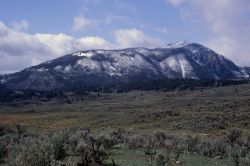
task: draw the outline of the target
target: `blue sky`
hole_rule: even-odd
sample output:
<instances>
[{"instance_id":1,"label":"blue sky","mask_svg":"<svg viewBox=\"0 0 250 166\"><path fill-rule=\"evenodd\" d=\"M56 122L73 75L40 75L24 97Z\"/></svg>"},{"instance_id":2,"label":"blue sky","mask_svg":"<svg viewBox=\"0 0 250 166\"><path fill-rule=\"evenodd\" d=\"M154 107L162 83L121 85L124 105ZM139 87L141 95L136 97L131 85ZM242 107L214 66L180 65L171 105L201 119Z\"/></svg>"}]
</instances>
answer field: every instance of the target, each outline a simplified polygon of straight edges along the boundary
<instances>
[{"instance_id":1,"label":"blue sky","mask_svg":"<svg viewBox=\"0 0 250 166\"><path fill-rule=\"evenodd\" d=\"M250 65L249 49L250 36L248 32L250 28L250 0L175 0L42 0L38 1L30 0L2 0L0 3L0 57L2 62L0 65L0 73L7 73L17 71L29 66L38 64L46 60L50 60L69 53L81 50L103 48L107 49L142 46L145 47L156 47L163 46L168 43L185 40L200 43L209 47L231 59L240 65Z\"/></svg>"},{"instance_id":2,"label":"blue sky","mask_svg":"<svg viewBox=\"0 0 250 166\"><path fill-rule=\"evenodd\" d=\"M29 23L29 27L25 32L34 33L52 33L50 34L64 33L75 37L79 37L88 35L95 36L97 35L109 40L113 40L112 36L109 32L118 29L136 28L144 30L149 35L157 37L166 42L172 42L181 40L200 41L202 38L202 32L199 31L200 35L191 35L189 27L185 24L180 16L180 12L179 8L175 8L172 4L162 0L91 0L48 0L36 1L34 4L34 0L24 0L20 1L16 0L0 1L1 6L0 7L1 12L0 19L8 25L16 21L25 20ZM100 21L100 27L92 29L91 27L76 31L72 31L73 18L78 16L84 16L84 18Z\"/></svg>"}]
</instances>

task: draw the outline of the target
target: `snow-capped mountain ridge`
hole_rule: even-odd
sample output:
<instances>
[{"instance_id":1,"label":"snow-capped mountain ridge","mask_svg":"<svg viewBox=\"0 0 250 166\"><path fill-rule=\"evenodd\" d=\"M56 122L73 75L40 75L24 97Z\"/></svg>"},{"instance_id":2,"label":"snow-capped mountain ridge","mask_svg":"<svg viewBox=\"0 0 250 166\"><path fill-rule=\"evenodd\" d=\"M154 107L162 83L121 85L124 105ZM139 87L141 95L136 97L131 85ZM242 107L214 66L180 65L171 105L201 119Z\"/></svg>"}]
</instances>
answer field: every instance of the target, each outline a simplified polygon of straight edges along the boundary
<instances>
[{"instance_id":1,"label":"snow-capped mountain ridge","mask_svg":"<svg viewBox=\"0 0 250 166\"><path fill-rule=\"evenodd\" d=\"M52 89L56 87L64 87L65 85L76 84L84 85L87 84L108 84L116 82L125 82L133 80L143 80L167 78L182 78L205 79L219 79L242 78L249 77L242 69L226 58L203 46L195 43L183 42L178 42L180 43L168 44L166 47L151 49L139 47L116 50L93 50L79 51L26 69L20 72L9 75L0 80L2 83L10 87L14 87L24 89L28 88L37 89Z\"/></svg>"}]
</instances>

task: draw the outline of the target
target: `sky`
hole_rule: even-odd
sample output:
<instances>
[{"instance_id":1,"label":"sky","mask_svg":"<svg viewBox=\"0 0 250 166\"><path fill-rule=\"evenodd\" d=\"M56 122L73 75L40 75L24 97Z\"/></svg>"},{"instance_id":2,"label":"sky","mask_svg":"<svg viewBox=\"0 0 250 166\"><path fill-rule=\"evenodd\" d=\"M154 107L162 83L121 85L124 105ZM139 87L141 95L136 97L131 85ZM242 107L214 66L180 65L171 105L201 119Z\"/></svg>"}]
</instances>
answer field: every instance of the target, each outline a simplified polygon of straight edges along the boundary
<instances>
[{"instance_id":1,"label":"sky","mask_svg":"<svg viewBox=\"0 0 250 166\"><path fill-rule=\"evenodd\" d=\"M115 49L133 47L146 47L150 48L159 47L163 47L168 43L172 43L182 41L186 41L203 44L230 59L240 66L250 66L250 0L141 0L36 0L0 0L0 74L15 72L34 65L71 53L82 50L95 49Z\"/></svg>"}]
</instances>

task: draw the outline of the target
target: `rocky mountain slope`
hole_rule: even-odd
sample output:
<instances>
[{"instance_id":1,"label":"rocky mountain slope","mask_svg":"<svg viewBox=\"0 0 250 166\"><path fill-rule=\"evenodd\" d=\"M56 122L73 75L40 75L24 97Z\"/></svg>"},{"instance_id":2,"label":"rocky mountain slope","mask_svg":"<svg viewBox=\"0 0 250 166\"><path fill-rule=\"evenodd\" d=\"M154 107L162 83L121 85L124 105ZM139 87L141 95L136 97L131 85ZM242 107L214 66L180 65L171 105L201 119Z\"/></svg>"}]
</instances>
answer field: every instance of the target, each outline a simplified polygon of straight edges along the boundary
<instances>
[{"instance_id":1,"label":"rocky mountain slope","mask_svg":"<svg viewBox=\"0 0 250 166\"><path fill-rule=\"evenodd\" d=\"M133 80L143 80L169 78L215 79L245 78L249 76L243 69L237 66L231 61L221 55L217 54L212 50L199 44L184 42L178 42L180 43L169 44L165 47L152 49L142 48L132 48L117 50L94 50L80 51L72 54L66 55L51 61L46 62L36 66L31 67L17 73L6 75L2 75L0 78L0 84L11 89L25 89L48 90L73 86L87 86L104 85L122 82L127 82Z\"/></svg>"},{"instance_id":2,"label":"rocky mountain slope","mask_svg":"<svg viewBox=\"0 0 250 166\"><path fill-rule=\"evenodd\" d=\"M250 75L250 67L244 67L244 71L249 75Z\"/></svg>"}]
</instances>

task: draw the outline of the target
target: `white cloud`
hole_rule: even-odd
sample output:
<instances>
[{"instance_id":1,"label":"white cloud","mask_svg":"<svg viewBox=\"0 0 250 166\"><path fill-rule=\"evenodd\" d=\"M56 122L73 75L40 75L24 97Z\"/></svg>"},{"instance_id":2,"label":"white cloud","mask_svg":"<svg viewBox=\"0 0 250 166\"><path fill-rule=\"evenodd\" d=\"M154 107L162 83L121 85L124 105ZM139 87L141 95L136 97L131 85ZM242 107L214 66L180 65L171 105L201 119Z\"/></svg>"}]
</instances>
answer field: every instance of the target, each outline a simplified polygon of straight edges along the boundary
<instances>
[{"instance_id":1,"label":"white cloud","mask_svg":"<svg viewBox=\"0 0 250 166\"><path fill-rule=\"evenodd\" d=\"M29 23L25 20L21 20L20 22L13 22L11 25L13 29L21 31L21 30L25 30L29 27Z\"/></svg>"},{"instance_id":2,"label":"white cloud","mask_svg":"<svg viewBox=\"0 0 250 166\"><path fill-rule=\"evenodd\" d=\"M144 32L135 28L131 28L133 29L122 29L114 31L115 39L116 39L116 43L117 47L121 48L130 47L154 47L161 46L163 43L159 40L151 37L144 34Z\"/></svg>"},{"instance_id":3,"label":"white cloud","mask_svg":"<svg viewBox=\"0 0 250 166\"><path fill-rule=\"evenodd\" d=\"M111 48L112 46L109 42L99 37L94 36L90 37L75 38L64 34L29 34L24 32L18 31L12 28L8 27L2 22L0 20L0 60L1 58L0 72L2 73L5 71L11 72L20 70L24 68L32 65L36 65L44 61L56 58L63 55L73 52L81 50L89 49L106 48Z\"/></svg>"},{"instance_id":4,"label":"white cloud","mask_svg":"<svg viewBox=\"0 0 250 166\"><path fill-rule=\"evenodd\" d=\"M243 66L250 66L250 53L249 55L250 49L247 43L244 42L248 42L249 44L249 40L247 41L242 41L241 43L240 39L234 39L229 37L225 37L221 36L222 37L217 37L211 38L203 43L212 49L215 50L221 54L224 55L230 59L237 64Z\"/></svg>"},{"instance_id":5,"label":"white cloud","mask_svg":"<svg viewBox=\"0 0 250 166\"><path fill-rule=\"evenodd\" d=\"M204 44L218 52L226 56L240 65L250 65L250 49L249 45L250 41L250 35L249 31L250 27L249 17L250 13L250 1L246 0L209 0L211 1L203 0L167 0L170 1L175 5L179 5L181 9L182 17L185 21L189 22L191 26L197 26L202 25L209 30L209 38L204 40ZM181 5L182 3L185 2L185 5Z\"/></svg>"},{"instance_id":6,"label":"white cloud","mask_svg":"<svg viewBox=\"0 0 250 166\"><path fill-rule=\"evenodd\" d=\"M110 43L103 39L104 38L99 37L95 36L97 37L89 36L91 37L87 37L81 38L78 40L80 44L85 46L86 48L91 49L98 49L102 48L103 49L107 49L114 48L113 44Z\"/></svg>"},{"instance_id":7,"label":"white cloud","mask_svg":"<svg viewBox=\"0 0 250 166\"><path fill-rule=\"evenodd\" d=\"M81 15L82 16L78 16L74 17L73 22L72 30L75 31L79 31L87 29L85 28L97 27L98 25L98 20L91 19L87 19L85 16Z\"/></svg>"},{"instance_id":8,"label":"white cloud","mask_svg":"<svg viewBox=\"0 0 250 166\"><path fill-rule=\"evenodd\" d=\"M71 36L62 33L58 34L41 34L43 33L31 34L16 30L7 26L2 22L0 20L0 60L1 58L0 67L0 73L13 72L44 62L44 61L53 59L76 51L90 49L110 49L130 47L137 47L141 46L146 47L153 47L160 46L162 42L154 38L145 35L143 31L135 28L129 29L122 29L112 32L115 38L115 42L111 43L104 39L100 37L96 36L87 36L80 38L75 38Z\"/></svg>"}]
</instances>

